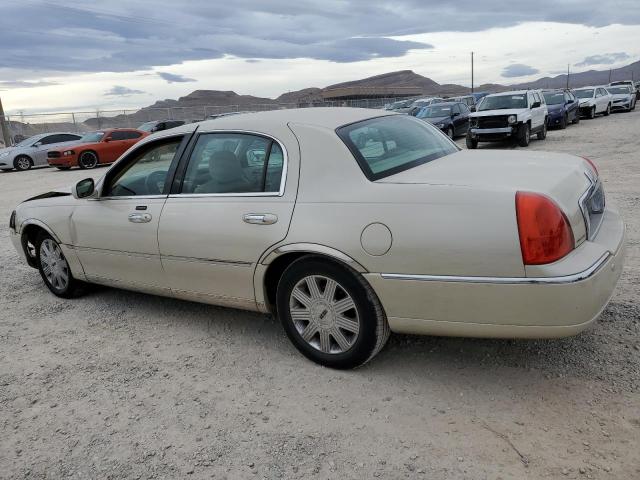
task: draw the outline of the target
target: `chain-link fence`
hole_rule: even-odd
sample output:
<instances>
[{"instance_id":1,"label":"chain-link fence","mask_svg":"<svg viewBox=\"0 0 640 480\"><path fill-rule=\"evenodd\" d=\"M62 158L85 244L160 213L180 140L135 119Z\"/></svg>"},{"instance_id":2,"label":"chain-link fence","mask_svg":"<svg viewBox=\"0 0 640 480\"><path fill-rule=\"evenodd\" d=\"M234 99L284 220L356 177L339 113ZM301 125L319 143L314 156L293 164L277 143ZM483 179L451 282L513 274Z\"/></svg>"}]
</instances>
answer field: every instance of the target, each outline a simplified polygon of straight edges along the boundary
<instances>
[{"instance_id":1,"label":"chain-link fence","mask_svg":"<svg viewBox=\"0 0 640 480\"><path fill-rule=\"evenodd\" d=\"M35 113L6 115L5 120L9 133L10 141L15 144L33 135L52 132L65 132L82 133L107 128L135 128L146 122L157 120L180 120L189 123L205 120L211 116L224 113L244 111L263 111L296 108L321 107L340 107L381 108L400 99L396 98L372 98L366 99L331 101L320 101L308 103L274 103L225 105L215 106L207 105L161 108L150 107L133 110L103 110L51 113Z\"/></svg>"}]
</instances>

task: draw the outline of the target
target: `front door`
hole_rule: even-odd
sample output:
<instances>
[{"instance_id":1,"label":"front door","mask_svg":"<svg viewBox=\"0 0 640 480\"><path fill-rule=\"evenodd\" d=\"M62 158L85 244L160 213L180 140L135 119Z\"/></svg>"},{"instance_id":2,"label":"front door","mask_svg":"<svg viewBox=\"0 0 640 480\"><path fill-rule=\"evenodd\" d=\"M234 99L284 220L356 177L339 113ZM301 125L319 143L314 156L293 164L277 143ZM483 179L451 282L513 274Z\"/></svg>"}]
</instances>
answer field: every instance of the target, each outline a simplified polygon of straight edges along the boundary
<instances>
[{"instance_id":1,"label":"front door","mask_svg":"<svg viewBox=\"0 0 640 480\"><path fill-rule=\"evenodd\" d=\"M285 238L291 220L295 199L295 186L289 186L288 191L284 190L287 167L287 150L282 144L266 136L246 133L219 133L199 133L185 169L181 186L167 201L161 217L158 236L162 264L172 290L180 296L210 303L245 308L255 308L255 297L253 278L257 262L266 249Z\"/></svg>"},{"instance_id":2,"label":"front door","mask_svg":"<svg viewBox=\"0 0 640 480\"><path fill-rule=\"evenodd\" d=\"M157 233L162 209L167 197L165 186L167 176L183 137L177 136L147 144L135 150L113 169L108 172L99 198L81 200L71 219L72 242L88 279L97 283L113 284L146 291L155 291L167 288L159 256Z\"/></svg>"}]
</instances>

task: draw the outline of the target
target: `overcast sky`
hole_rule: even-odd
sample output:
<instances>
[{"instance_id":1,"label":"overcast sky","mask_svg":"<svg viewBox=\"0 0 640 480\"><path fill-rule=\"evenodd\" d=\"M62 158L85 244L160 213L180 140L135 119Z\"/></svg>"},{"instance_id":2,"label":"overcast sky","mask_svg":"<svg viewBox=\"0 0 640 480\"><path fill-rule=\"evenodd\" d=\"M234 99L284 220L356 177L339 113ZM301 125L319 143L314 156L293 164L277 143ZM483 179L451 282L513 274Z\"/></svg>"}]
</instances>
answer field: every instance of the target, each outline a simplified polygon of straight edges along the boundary
<instances>
[{"instance_id":1,"label":"overcast sky","mask_svg":"<svg viewBox=\"0 0 640 480\"><path fill-rule=\"evenodd\" d=\"M469 51L476 51L476 82L515 83L564 72L569 62L573 71L614 68L640 59L640 0L603 1L599 0L542 0L532 4L528 2L398 0L378 2L374 0L287 0L183 1L151 0L95 2L72 0L0 0L0 95L7 111L50 111L70 109L121 108L144 106L163 98L176 98L197 89L233 90L241 94L273 97L287 91L336 83L395 70L409 69L443 83L470 84Z\"/></svg>"}]
</instances>

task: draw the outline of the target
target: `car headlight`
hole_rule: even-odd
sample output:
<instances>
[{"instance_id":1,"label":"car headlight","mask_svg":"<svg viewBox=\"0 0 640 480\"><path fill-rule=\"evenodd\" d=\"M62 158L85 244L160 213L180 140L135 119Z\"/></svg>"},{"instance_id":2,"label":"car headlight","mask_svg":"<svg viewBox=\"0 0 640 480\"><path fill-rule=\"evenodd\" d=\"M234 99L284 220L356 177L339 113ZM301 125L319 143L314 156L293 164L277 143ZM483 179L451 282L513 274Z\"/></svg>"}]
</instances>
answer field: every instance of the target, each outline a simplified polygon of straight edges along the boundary
<instances>
[{"instance_id":1,"label":"car headlight","mask_svg":"<svg viewBox=\"0 0 640 480\"><path fill-rule=\"evenodd\" d=\"M437 127L440 128L444 128L445 126L445 124L444 123L441 123L437 124Z\"/></svg>"},{"instance_id":2,"label":"car headlight","mask_svg":"<svg viewBox=\"0 0 640 480\"><path fill-rule=\"evenodd\" d=\"M509 115L507 119L509 124L511 124L516 123L517 119L518 118L514 115Z\"/></svg>"},{"instance_id":3,"label":"car headlight","mask_svg":"<svg viewBox=\"0 0 640 480\"><path fill-rule=\"evenodd\" d=\"M63 156L68 156L73 155L76 153L72 150L67 150L63 152Z\"/></svg>"}]
</instances>

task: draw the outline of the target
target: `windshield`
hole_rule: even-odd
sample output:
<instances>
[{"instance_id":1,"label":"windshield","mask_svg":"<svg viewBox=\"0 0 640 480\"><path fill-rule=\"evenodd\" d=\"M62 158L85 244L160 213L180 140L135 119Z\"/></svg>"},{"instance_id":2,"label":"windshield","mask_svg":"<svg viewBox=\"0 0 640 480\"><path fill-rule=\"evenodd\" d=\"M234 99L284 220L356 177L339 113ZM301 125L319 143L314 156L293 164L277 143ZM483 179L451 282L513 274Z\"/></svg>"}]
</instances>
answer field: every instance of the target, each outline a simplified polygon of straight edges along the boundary
<instances>
[{"instance_id":1,"label":"windshield","mask_svg":"<svg viewBox=\"0 0 640 480\"><path fill-rule=\"evenodd\" d=\"M588 98L592 98L594 93L594 89L588 89L586 90L575 90L574 93L577 98L585 99Z\"/></svg>"},{"instance_id":2,"label":"windshield","mask_svg":"<svg viewBox=\"0 0 640 480\"><path fill-rule=\"evenodd\" d=\"M618 87L608 87L607 90L608 90L610 94L629 94L631 93L629 87L625 86L620 86Z\"/></svg>"},{"instance_id":3,"label":"windshield","mask_svg":"<svg viewBox=\"0 0 640 480\"><path fill-rule=\"evenodd\" d=\"M369 180L375 181L437 159L458 151L457 147L436 129L428 124L409 116L393 115L359 122L339 128L336 132L357 160L361 168Z\"/></svg>"},{"instance_id":4,"label":"windshield","mask_svg":"<svg viewBox=\"0 0 640 480\"><path fill-rule=\"evenodd\" d=\"M512 95L508 95L490 96L484 97L477 111L512 109L527 108L527 98L526 94L516 94Z\"/></svg>"},{"instance_id":5,"label":"windshield","mask_svg":"<svg viewBox=\"0 0 640 480\"><path fill-rule=\"evenodd\" d=\"M153 121L149 122L147 122L139 126L138 129L139 130L147 132L151 132L153 128L157 125L157 122Z\"/></svg>"},{"instance_id":6,"label":"windshield","mask_svg":"<svg viewBox=\"0 0 640 480\"><path fill-rule=\"evenodd\" d=\"M81 143L93 143L101 141L104 135L104 132L100 131L96 131L98 132L93 132L85 134L79 141Z\"/></svg>"},{"instance_id":7,"label":"windshield","mask_svg":"<svg viewBox=\"0 0 640 480\"><path fill-rule=\"evenodd\" d=\"M548 92L543 94L546 102L548 105L552 105L563 104L564 102L564 93L562 92Z\"/></svg>"},{"instance_id":8,"label":"windshield","mask_svg":"<svg viewBox=\"0 0 640 480\"><path fill-rule=\"evenodd\" d=\"M15 147L22 147L29 146L36 142L41 137L37 136L33 136L26 139L15 145Z\"/></svg>"},{"instance_id":9,"label":"windshield","mask_svg":"<svg viewBox=\"0 0 640 480\"><path fill-rule=\"evenodd\" d=\"M447 117L451 115L452 111L452 106L450 105L446 106L442 105L435 105L437 106L432 106L424 108L415 116L418 118L428 118Z\"/></svg>"}]
</instances>

